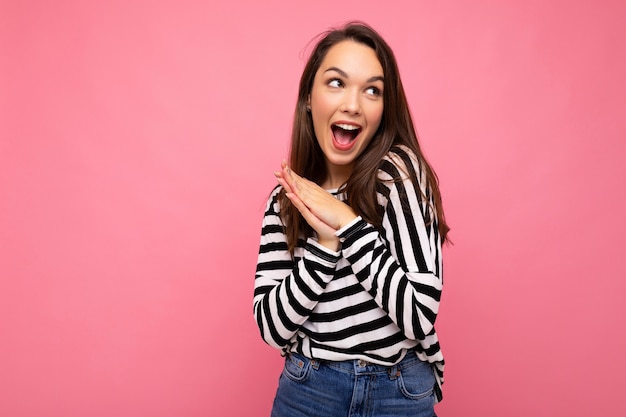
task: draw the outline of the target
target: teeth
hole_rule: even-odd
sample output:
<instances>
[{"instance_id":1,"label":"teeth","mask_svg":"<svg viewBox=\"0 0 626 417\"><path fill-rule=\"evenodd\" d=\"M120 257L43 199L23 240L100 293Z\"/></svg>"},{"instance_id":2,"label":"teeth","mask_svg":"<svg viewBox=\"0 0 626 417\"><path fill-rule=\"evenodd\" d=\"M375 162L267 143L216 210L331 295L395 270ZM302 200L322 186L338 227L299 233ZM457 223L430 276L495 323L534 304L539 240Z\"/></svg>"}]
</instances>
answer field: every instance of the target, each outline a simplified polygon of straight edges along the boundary
<instances>
[{"instance_id":1,"label":"teeth","mask_svg":"<svg viewBox=\"0 0 626 417\"><path fill-rule=\"evenodd\" d=\"M346 124L336 124L334 125L344 130L352 131L354 130L358 130L359 128L358 126Z\"/></svg>"}]
</instances>

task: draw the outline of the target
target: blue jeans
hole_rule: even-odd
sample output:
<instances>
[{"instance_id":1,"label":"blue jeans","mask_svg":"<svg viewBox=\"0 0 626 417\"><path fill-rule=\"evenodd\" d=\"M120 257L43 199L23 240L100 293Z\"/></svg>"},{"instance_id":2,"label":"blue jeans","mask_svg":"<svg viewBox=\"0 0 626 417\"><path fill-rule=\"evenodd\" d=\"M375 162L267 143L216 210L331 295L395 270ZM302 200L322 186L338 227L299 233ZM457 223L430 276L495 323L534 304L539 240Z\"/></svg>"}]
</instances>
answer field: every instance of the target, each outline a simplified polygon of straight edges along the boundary
<instances>
[{"instance_id":1,"label":"blue jeans","mask_svg":"<svg viewBox=\"0 0 626 417\"><path fill-rule=\"evenodd\" d=\"M312 360L293 352L286 357L284 368L279 380L279 385L271 413L271 417L410 417L437 417L434 411L435 395L434 391L435 381L434 372L431 365L418 359L413 353L409 352L401 362L391 367L373 364L358 360L336 362Z\"/></svg>"}]
</instances>

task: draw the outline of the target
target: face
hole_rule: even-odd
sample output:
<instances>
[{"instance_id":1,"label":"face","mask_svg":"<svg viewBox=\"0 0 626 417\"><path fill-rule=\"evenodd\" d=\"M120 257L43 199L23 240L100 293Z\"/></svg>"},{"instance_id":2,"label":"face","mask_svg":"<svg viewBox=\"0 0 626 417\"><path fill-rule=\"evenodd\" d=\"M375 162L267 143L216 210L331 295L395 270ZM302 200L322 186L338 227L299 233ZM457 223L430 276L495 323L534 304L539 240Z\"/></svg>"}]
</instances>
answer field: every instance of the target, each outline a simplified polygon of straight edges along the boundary
<instances>
[{"instance_id":1,"label":"face","mask_svg":"<svg viewBox=\"0 0 626 417\"><path fill-rule=\"evenodd\" d=\"M383 90L384 86L383 69L373 49L363 44L347 40L335 45L329 49L315 76L309 98L309 103L316 138L325 156L328 172L327 186L337 187L346 181L352 170L355 160L364 150L372 139L380 124L383 112Z\"/></svg>"}]
</instances>

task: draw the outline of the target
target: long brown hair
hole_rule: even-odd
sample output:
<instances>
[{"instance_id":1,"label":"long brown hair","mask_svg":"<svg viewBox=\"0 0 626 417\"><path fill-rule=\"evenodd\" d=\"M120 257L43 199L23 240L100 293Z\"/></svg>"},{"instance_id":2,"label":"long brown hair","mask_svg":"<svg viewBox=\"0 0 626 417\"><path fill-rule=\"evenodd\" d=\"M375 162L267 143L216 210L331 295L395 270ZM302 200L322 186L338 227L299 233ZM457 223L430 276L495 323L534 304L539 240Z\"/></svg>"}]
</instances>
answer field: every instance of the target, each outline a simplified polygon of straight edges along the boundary
<instances>
[{"instance_id":1,"label":"long brown hair","mask_svg":"<svg viewBox=\"0 0 626 417\"><path fill-rule=\"evenodd\" d=\"M292 133L289 161L291 168L301 176L320 184L326 179L327 172L324 155L316 139L311 117L307 110L307 101L313 86L314 78L329 49L338 43L349 40L363 44L373 49L383 69L385 87L383 91L383 113L380 125L372 140L355 162L354 168L343 189L346 193L347 203L366 221L380 229L383 215L379 211L376 194L377 187L381 181L377 176L379 165L383 158L392 148L402 145L406 146L414 152L424 172L432 198L437 219L438 229L442 242L446 242L449 228L445 220L437 178L435 173L421 151L411 116L394 54L389 46L375 30L362 22L351 22L341 28L324 32L314 48L305 66L300 80ZM279 197L281 209L281 217L285 225L289 248L292 254L298 243L298 239L313 234L313 230L281 190ZM416 183L418 178L411 178Z\"/></svg>"}]
</instances>

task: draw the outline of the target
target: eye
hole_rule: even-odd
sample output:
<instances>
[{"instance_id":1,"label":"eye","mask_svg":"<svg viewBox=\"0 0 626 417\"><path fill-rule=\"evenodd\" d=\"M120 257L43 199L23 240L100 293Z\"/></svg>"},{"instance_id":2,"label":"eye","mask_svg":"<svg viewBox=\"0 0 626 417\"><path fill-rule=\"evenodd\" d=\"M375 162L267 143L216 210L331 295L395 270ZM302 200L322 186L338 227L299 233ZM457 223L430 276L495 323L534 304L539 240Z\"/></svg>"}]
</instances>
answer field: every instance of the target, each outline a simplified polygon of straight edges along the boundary
<instances>
[{"instance_id":1,"label":"eye","mask_svg":"<svg viewBox=\"0 0 626 417\"><path fill-rule=\"evenodd\" d=\"M338 88L343 86L343 82L339 79L335 78L334 79L330 79L327 83L327 85L331 87Z\"/></svg>"},{"instance_id":2,"label":"eye","mask_svg":"<svg viewBox=\"0 0 626 417\"><path fill-rule=\"evenodd\" d=\"M375 97L379 97L381 94L381 90L378 88L373 86L366 88L366 94L371 95Z\"/></svg>"}]
</instances>

